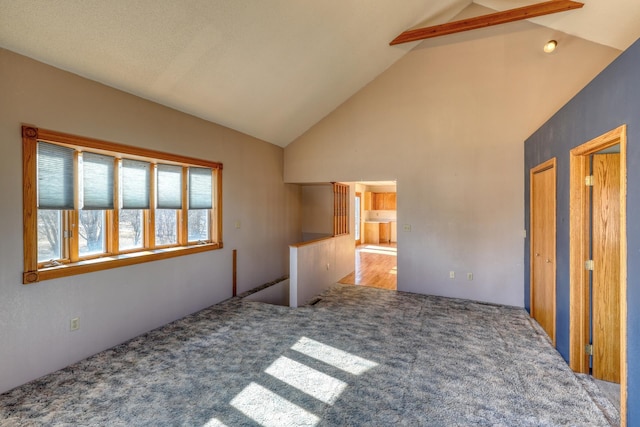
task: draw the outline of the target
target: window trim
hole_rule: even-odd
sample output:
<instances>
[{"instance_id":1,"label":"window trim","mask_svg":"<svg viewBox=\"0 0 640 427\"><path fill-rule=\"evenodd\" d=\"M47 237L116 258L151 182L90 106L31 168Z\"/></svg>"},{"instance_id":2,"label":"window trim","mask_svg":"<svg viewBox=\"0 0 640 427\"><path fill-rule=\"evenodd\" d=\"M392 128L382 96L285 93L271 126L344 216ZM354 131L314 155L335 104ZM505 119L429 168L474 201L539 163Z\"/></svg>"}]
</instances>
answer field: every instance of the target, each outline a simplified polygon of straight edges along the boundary
<instances>
[{"instance_id":1,"label":"window trim","mask_svg":"<svg viewBox=\"0 0 640 427\"><path fill-rule=\"evenodd\" d=\"M35 127L28 125L22 125L23 161L23 238L24 260L23 284L29 284L41 281L142 263L223 248L222 231L222 163L210 161L143 148L119 144ZM148 249L154 246L154 236L148 235L147 247L134 251L126 251L113 255L106 254L99 258L79 260L75 262L63 262L59 265L48 267L38 264L38 219L37 196L37 141L49 142L70 147L80 151L88 149L95 153L125 156L129 158L149 161L149 159L182 166L183 170L189 166L204 167L211 168L216 182L212 189L214 205L211 210L211 228L212 243L190 243L186 240L183 245ZM178 234L186 234L187 221L182 221L179 214ZM145 211L145 217L154 222L154 209ZM183 172L183 199L187 183ZM155 193L151 191L150 202L155 204ZM113 218L119 218L115 209L109 214Z\"/></svg>"}]
</instances>

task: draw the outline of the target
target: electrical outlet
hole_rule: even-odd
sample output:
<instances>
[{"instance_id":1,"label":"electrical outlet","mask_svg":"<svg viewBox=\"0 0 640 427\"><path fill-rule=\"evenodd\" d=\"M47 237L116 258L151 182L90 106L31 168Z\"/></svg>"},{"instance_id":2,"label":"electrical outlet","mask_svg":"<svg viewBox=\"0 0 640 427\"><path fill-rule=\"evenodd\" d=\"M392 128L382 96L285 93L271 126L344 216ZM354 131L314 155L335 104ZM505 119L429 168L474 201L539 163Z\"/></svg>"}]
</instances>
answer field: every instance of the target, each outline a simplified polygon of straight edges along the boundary
<instances>
[{"instance_id":1,"label":"electrical outlet","mask_svg":"<svg viewBox=\"0 0 640 427\"><path fill-rule=\"evenodd\" d=\"M467 279L470 281L473 280L473 273L468 273L467 275Z\"/></svg>"},{"instance_id":2,"label":"electrical outlet","mask_svg":"<svg viewBox=\"0 0 640 427\"><path fill-rule=\"evenodd\" d=\"M80 325L79 324L79 319L77 316L76 318L72 318L70 321L70 329L71 331L75 331L79 329Z\"/></svg>"},{"instance_id":3,"label":"electrical outlet","mask_svg":"<svg viewBox=\"0 0 640 427\"><path fill-rule=\"evenodd\" d=\"M450 271L449 273L449 277L450 279L454 279L455 277L455 271Z\"/></svg>"}]
</instances>

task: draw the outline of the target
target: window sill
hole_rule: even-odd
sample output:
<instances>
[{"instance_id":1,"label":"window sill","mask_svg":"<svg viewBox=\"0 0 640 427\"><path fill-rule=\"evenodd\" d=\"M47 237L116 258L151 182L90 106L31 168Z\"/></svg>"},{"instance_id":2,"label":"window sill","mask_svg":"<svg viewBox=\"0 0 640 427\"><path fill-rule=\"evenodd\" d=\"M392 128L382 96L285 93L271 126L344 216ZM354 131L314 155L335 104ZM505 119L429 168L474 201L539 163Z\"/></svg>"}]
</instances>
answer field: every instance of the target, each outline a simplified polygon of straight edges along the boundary
<instances>
[{"instance_id":1,"label":"window sill","mask_svg":"<svg viewBox=\"0 0 640 427\"><path fill-rule=\"evenodd\" d=\"M114 268L181 256L213 250L219 249L223 247L222 242L186 246L174 247L142 251L104 257L51 267L41 268L36 271L23 272L23 284L30 284L42 281Z\"/></svg>"}]
</instances>

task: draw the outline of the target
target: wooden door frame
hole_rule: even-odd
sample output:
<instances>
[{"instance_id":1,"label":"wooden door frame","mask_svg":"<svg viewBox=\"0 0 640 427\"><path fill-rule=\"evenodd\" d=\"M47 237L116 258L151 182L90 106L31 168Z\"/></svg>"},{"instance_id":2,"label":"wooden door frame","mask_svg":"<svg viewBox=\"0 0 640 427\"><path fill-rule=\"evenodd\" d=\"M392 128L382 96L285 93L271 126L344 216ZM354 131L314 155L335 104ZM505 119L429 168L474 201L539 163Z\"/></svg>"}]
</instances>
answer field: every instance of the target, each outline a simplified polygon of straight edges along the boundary
<instances>
[{"instance_id":1,"label":"wooden door frame","mask_svg":"<svg viewBox=\"0 0 640 427\"><path fill-rule=\"evenodd\" d=\"M557 203L556 205L557 161L555 157L530 169L530 177L529 181L530 185L530 201L529 205L530 209L530 221L533 221L534 201L534 174L553 169L554 173L554 183L551 196L554 204L553 215L552 221L554 225L552 240L554 241L552 253L553 265L553 277L552 296L553 306L552 310L553 316L553 320L552 325L553 329L550 338L555 348L556 344L556 273L557 269L556 264L556 251L557 227L555 226L557 217L556 211ZM533 266L534 260L534 243L533 224L530 225L532 231L530 241L530 281L530 316L534 317L535 308L534 297L534 288L533 284L534 276Z\"/></svg>"},{"instance_id":2,"label":"wooden door frame","mask_svg":"<svg viewBox=\"0 0 640 427\"><path fill-rule=\"evenodd\" d=\"M359 211L358 216L359 222L358 227L360 232L359 235L359 240L355 240L355 245L356 247L362 244L363 240L363 235L364 231L363 227L364 221L362 220L363 216L363 207L364 199L362 196L362 192L355 192L354 200L356 198L360 198Z\"/></svg>"},{"instance_id":3,"label":"wooden door frame","mask_svg":"<svg viewBox=\"0 0 640 427\"><path fill-rule=\"evenodd\" d=\"M627 388L627 249L626 214L627 185L626 180L626 152L627 142L625 124L571 150L570 155L570 355L570 366L572 370L582 373L589 373L589 359L584 347L589 344L589 275L584 264L589 258L590 208L589 189L585 184L585 177L590 174L589 157L596 152L620 143L620 341L620 406L621 426L626 426Z\"/></svg>"}]
</instances>

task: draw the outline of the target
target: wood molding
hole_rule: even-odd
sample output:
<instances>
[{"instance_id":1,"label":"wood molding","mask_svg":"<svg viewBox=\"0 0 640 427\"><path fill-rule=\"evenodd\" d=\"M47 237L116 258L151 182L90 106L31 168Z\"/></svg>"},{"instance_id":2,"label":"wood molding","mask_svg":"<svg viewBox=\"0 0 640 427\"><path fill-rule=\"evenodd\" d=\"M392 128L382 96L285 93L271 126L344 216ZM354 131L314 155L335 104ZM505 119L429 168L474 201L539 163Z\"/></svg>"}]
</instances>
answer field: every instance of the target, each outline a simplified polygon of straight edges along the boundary
<instances>
[{"instance_id":1,"label":"wood molding","mask_svg":"<svg viewBox=\"0 0 640 427\"><path fill-rule=\"evenodd\" d=\"M573 9L582 8L584 4L576 1L568 0L551 0L523 7L506 10L438 25L409 30L403 32L390 42L390 45L394 45L452 34L477 29L518 21L560 12L568 11Z\"/></svg>"},{"instance_id":2,"label":"wood molding","mask_svg":"<svg viewBox=\"0 0 640 427\"><path fill-rule=\"evenodd\" d=\"M620 144L620 294L620 399L621 405L620 410L621 426L627 426L627 253L626 208L627 188L626 149L627 145L626 125L622 125L617 128L591 140L575 148L570 151L570 368L577 372L589 373L589 362L583 347L589 343L589 283L583 261L589 258L589 232L590 228L588 212L590 208L588 192L584 184L584 177L588 175L590 155L616 144Z\"/></svg>"},{"instance_id":3,"label":"wood molding","mask_svg":"<svg viewBox=\"0 0 640 427\"><path fill-rule=\"evenodd\" d=\"M36 129L37 140L52 142L69 146L83 152L85 148L90 148L94 151L99 153L103 151L110 155L114 155L114 153L119 153L133 159L140 157L144 160L148 158L155 158L169 164L180 165L189 165L207 167L214 169L223 167L221 163L209 161L203 159L168 153L161 151L111 142L49 130L48 129ZM25 130L29 126L23 126L23 135Z\"/></svg>"},{"instance_id":4,"label":"wood molding","mask_svg":"<svg viewBox=\"0 0 640 427\"><path fill-rule=\"evenodd\" d=\"M37 209L37 148L38 128L27 126L22 126L23 158L23 238L23 242L33 242L37 241L38 214ZM23 244L24 268L24 272L23 283L29 283L38 282L38 277L37 246L31 245Z\"/></svg>"},{"instance_id":5,"label":"wood molding","mask_svg":"<svg viewBox=\"0 0 640 427\"><path fill-rule=\"evenodd\" d=\"M530 178L529 182L530 186L530 222L529 226L530 232L530 278L529 282L530 286L530 314L533 318L535 313L534 282L534 273L533 269L534 261L534 251L535 239L533 226L532 222L534 214L534 205L533 201L534 193L534 175L552 169L554 173L553 180L553 190L550 196L554 202L552 222L554 226L552 238L553 242L557 242L557 229L556 225L557 217L556 191L557 181L557 159L554 157L530 169ZM550 255L553 262L553 275L552 297L553 305L552 310L553 314L552 323L552 329L549 336L554 347L556 346L556 325L557 319L556 292L556 280L557 262L556 245L554 244Z\"/></svg>"},{"instance_id":6,"label":"wood molding","mask_svg":"<svg viewBox=\"0 0 640 427\"><path fill-rule=\"evenodd\" d=\"M326 236L328 237L323 237L303 242L292 244L289 245L290 248L299 248L305 246L311 245L327 240L333 239L337 237L342 237L340 236Z\"/></svg>"},{"instance_id":7,"label":"wood molding","mask_svg":"<svg viewBox=\"0 0 640 427\"><path fill-rule=\"evenodd\" d=\"M171 247L124 254L107 257L83 260L76 263L67 263L59 266L33 271L27 271L23 273L23 284L36 283L40 281L105 270L118 267L133 265L154 261L172 258L185 255L220 249L223 244L213 243L208 244L196 245L185 247Z\"/></svg>"},{"instance_id":8,"label":"wood molding","mask_svg":"<svg viewBox=\"0 0 640 427\"><path fill-rule=\"evenodd\" d=\"M222 164L183 156L175 156L158 151L128 146L42 129L29 125L22 125L23 154L23 249L24 259L23 284L38 283L40 281L141 263L223 248L222 235ZM62 239L62 255L55 266L47 262L38 264L37 152L38 141L46 141L75 149L74 156L74 178L77 179L80 152L89 147L92 152L104 152L115 157L114 162L115 168L119 165L121 155L150 162L150 204L155 207L157 183L155 171L157 160L182 166L182 187L183 207L176 216L180 224L178 232L178 245L157 247L155 243L155 234L150 231L149 224L155 224L155 209L144 209L144 248L119 251L119 207L118 191L119 179L114 182L114 209L106 210L105 216L107 225L104 229L105 233L106 251L98 255L79 256L79 241L77 232L69 233L69 236ZM187 168L193 165L202 166L211 168L213 173L213 196L217 202L212 211L216 218L211 218L212 235L207 243L189 244L187 221ZM74 209L62 210L63 231L78 231L78 185L74 185Z\"/></svg>"}]
</instances>

